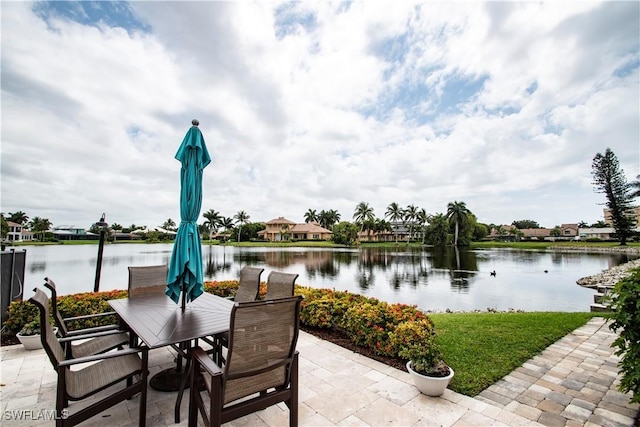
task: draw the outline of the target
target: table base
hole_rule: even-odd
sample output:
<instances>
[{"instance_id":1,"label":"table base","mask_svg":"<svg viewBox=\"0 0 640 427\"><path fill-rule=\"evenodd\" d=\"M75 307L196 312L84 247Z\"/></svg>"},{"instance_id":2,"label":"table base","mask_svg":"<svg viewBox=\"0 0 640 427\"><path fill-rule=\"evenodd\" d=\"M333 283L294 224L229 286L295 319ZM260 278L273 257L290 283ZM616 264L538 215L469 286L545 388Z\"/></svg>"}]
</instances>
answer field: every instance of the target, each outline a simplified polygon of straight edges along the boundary
<instances>
[{"instance_id":1,"label":"table base","mask_svg":"<svg viewBox=\"0 0 640 427\"><path fill-rule=\"evenodd\" d=\"M156 374L150 379L149 384L154 390L168 392L172 392L179 391L181 383L187 372L183 369L178 370L176 366L162 371ZM186 381L185 389L190 386L189 381Z\"/></svg>"}]
</instances>

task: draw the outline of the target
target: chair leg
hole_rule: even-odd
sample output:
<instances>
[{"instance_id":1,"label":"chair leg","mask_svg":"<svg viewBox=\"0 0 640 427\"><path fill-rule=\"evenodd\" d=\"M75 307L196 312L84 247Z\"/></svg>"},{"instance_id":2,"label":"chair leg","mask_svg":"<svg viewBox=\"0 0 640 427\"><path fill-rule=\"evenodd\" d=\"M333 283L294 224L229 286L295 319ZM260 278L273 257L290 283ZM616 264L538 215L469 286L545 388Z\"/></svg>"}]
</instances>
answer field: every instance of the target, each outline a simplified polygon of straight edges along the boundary
<instances>
[{"instance_id":1,"label":"chair leg","mask_svg":"<svg viewBox=\"0 0 640 427\"><path fill-rule=\"evenodd\" d=\"M62 416L66 407L68 406L68 400L66 396L65 368L58 368L58 380L56 400L56 427L62 427L64 424L64 420Z\"/></svg>"},{"instance_id":2,"label":"chair leg","mask_svg":"<svg viewBox=\"0 0 640 427\"><path fill-rule=\"evenodd\" d=\"M199 369L199 364L195 361L194 361L189 372L190 384L189 402L188 411L188 426L197 426L198 408L195 394L193 390L197 390L197 372Z\"/></svg>"},{"instance_id":3,"label":"chair leg","mask_svg":"<svg viewBox=\"0 0 640 427\"><path fill-rule=\"evenodd\" d=\"M298 427L298 353L295 353L291 371L291 376L290 383L291 393L289 409L290 413L290 427Z\"/></svg>"}]
</instances>

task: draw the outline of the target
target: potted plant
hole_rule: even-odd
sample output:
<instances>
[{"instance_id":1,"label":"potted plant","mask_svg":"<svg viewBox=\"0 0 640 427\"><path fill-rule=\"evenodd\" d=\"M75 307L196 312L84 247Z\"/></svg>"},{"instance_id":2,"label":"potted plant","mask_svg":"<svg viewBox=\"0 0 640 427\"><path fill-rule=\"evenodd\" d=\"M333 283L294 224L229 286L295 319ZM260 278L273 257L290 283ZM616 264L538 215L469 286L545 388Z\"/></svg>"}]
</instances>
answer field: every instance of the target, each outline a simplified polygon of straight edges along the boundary
<instances>
[{"instance_id":1,"label":"potted plant","mask_svg":"<svg viewBox=\"0 0 640 427\"><path fill-rule=\"evenodd\" d=\"M22 344L26 350L32 350L42 348L42 345L40 335L40 323L39 319L35 319L26 323L22 328L16 335L18 339Z\"/></svg>"},{"instance_id":2,"label":"potted plant","mask_svg":"<svg viewBox=\"0 0 640 427\"><path fill-rule=\"evenodd\" d=\"M22 344L26 350L33 350L42 348L41 336L40 331L40 320L36 318L24 324L22 328L16 335L18 339ZM58 328L54 326L53 330L55 334L57 334Z\"/></svg>"},{"instance_id":3,"label":"potted plant","mask_svg":"<svg viewBox=\"0 0 640 427\"><path fill-rule=\"evenodd\" d=\"M425 318L421 320L405 322L399 325L394 333L400 340L398 355L402 358L407 360L406 367L412 378L415 385L421 393L430 396L441 396L454 375L454 370L444 362L441 348L436 341L436 335L431 322Z\"/></svg>"}]
</instances>

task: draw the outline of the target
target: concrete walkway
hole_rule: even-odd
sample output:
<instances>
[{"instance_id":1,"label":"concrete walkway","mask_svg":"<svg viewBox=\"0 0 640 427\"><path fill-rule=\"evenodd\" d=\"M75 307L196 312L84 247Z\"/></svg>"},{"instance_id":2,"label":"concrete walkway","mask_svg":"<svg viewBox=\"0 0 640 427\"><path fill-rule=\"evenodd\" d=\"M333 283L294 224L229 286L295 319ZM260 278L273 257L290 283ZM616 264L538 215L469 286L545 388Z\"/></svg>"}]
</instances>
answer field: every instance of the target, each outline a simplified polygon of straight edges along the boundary
<instances>
[{"instance_id":1,"label":"concrete walkway","mask_svg":"<svg viewBox=\"0 0 640 427\"><path fill-rule=\"evenodd\" d=\"M302 332L297 345L301 355L299 425L304 426L617 426L632 426L640 406L629 404L629 396L618 392L617 359L609 345L615 337L602 318L595 318L586 325L569 334L474 398L469 397L447 390L441 398L427 397L418 393L406 372L398 370ZM55 405L56 375L43 350L27 351L19 345L1 348L1 426L53 426L54 422L46 419ZM183 402L181 424L174 424L173 410L177 393L159 392L149 388L147 407L147 426L167 426L186 425L187 401ZM102 413L83 424L89 426L136 426L138 402L137 397ZM229 423L235 426L288 426L288 411L283 404ZM166 348L150 352L150 376L174 365L174 354ZM72 410L82 405L74 403Z\"/></svg>"}]
</instances>

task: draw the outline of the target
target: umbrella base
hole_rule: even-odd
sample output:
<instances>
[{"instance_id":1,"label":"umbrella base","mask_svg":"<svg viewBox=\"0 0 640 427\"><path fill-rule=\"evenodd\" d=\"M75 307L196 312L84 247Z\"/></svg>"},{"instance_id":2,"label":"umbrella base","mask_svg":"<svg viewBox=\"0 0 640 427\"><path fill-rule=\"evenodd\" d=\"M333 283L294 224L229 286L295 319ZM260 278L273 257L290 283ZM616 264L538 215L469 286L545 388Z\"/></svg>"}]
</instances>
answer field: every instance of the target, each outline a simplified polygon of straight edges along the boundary
<instances>
[{"instance_id":1,"label":"umbrella base","mask_svg":"<svg viewBox=\"0 0 640 427\"><path fill-rule=\"evenodd\" d=\"M176 367L167 369L156 374L150 379L149 384L154 390L166 392L172 392L179 391L181 383L185 375L188 375L184 369L178 370ZM186 382L185 388L189 388L190 385L188 379Z\"/></svg>"},{"instance_id":2,"label":"umbrella base","mask_svg":"<svg viewBox=\"0 0 640 427\"><path fill-rule=\"evenodd\" d=\"M172 392L179 391L182 379L185 374L185 370L179 370L176 368L170 368L156 374L150 379L149 384L154 390L166 392ZM204 380L200 374L198 383L199 389L201 391L205 390ZM188 378L185 385L185 389L190 388L190 382Z\"/></svg>"}]
</instances>

